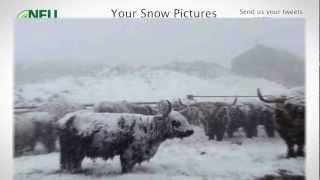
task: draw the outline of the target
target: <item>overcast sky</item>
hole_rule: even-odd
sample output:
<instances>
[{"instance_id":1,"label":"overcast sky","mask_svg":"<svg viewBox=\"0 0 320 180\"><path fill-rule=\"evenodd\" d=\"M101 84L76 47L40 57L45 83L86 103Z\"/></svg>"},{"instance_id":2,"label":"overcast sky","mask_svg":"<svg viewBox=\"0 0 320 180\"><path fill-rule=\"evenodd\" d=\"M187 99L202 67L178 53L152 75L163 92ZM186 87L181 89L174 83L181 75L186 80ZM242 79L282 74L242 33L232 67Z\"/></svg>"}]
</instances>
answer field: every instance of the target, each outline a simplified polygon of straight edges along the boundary
<instances>
[{"instance_id":1,"label":"overcast sky","mask_svg":"<svg viewBox=\"0 0 320 180\"><path fill-rule=\"evenodd\" d=\"M184 61L204 60L218 63L228 67L232 58L259 43L272 47L284 49L300 57L304 57L304 23L303 19L282 19L264 18L242 19L227 19L219 18L206 20L188 19L163 19L159 20L151 19L85 19L41 20L18 20L15 25L15 58L17 63L33 63L41 61L63 61L85 63L91 63L102 62L113 65L126 63L141 65L153 65L177 60Z\"/></svg>"}]
</instances>

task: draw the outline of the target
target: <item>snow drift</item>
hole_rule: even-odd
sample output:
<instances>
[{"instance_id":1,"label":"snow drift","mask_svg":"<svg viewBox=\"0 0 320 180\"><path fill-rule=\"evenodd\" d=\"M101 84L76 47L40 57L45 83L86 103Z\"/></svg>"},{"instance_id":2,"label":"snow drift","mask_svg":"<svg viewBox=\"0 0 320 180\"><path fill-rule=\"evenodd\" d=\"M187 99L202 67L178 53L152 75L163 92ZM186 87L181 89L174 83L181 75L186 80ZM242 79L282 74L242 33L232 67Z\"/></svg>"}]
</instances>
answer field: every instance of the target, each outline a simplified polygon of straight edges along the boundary
<instances>
[{"instance_id":1,"label":"snow drift","mask_svg":"<svg viewBox=\"0 0 320 180\"><path fill-rule=\"evenodd\" d=\"M172 70L156 69L143 69L143 70L107 75L102 70L92 75L80 76L74 77L70 76L44 82L27 84L16 86L15 97L15 105L30 104L38 104L59 99L64 99L71 102L80 103L95 103L103 100L114 101L119 101L123 100L132 101L157 101L161 99L184 98L187 94L210 95L256 95L256 88L261 88L266 94L277 94L284 93L288 90L284 86L264 79L252 78L248 78L222 73L225 75L214 78L208 78L191 75L185 73Z\"/></svg>"}]
</instances>

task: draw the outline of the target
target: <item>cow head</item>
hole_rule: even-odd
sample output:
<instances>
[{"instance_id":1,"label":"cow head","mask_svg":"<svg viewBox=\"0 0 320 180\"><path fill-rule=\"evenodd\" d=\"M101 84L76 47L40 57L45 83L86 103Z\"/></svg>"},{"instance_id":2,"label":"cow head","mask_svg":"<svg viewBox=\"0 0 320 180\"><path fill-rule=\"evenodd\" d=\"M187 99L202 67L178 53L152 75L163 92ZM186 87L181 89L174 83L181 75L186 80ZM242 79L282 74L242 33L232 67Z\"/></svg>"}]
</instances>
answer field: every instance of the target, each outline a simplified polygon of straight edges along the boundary
<instances>
[{"instance_id":1,"label":"cow head","mask_svg":"<svg viewBox=\"0 0 320 180\"><path fill-rule=\"evenodd\" d=\"M305 113L305 109L304 102L302 103L296 102L300 100L295 100L295 98L289 98L285 96L281 96L277 98L275 98L265 99L262 95L259 88L258 90L257 88L257 93L260 100L266 103L276 103L276 105L273 109L275 110L277 114L281 114L281 117L286 117L286 119L291 119L300 121L300 120L304 119Z\"/></svg>"},{"instance_id":2,"label":"cow head","mask_svg":"<svg viewBox=\"0 0 320 180\"><path fill-rule=\"evenodd\" d=\"M157 123L162 124L161 127L164 129L162 130L165 134L165 137L170 138L178 137L181 138L189 136L193 134L193 130L192 128L184 116L180 113L176 111L172 111L172 106L170 102L171 101L165 100L167 101L161 101L158 105L158 107L160 114L156 115L155 119Z\"/></svg>"},{"instance_id":3,"label":"cow head","mask_svg":"<svg viewBox=\"0 0 320 180\"><path fill-rule=\"evenodd\" d=\"M188 122L186 118L180 113L176 111L172 111L169 115L168 121L167 124L169 131L169 137L175 137L182 138L187 137L193 134L194 132L192 127Z\"/></svg>"}]
</instances>

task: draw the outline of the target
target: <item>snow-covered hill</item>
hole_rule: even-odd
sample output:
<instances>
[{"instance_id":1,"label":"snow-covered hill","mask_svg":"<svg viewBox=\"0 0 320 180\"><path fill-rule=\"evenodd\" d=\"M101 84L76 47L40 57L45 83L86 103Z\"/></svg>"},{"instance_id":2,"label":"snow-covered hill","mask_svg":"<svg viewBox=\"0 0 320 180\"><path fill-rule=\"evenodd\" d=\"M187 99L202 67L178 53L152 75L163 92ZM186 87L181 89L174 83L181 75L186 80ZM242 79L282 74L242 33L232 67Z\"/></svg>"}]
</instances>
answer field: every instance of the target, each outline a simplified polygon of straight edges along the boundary
<instances>
[{"instance_id":1,"label":"snow-covered hill","mask_svg":"<svg viewBox=\"0 0 320 180\"><path fill-rule=\"evenodd\" d=\"M117 71L114 69L104 68L90 75L80 76L67 76L48 81L18 85L15 90L16 101L16 105L27 104L35 104L57 99L65 99L69 101L81 103L94 103L103 100L116 101L120 100L137 101L156 101L161 99L184 98L187 94L206 95L255 95L258 87L262 89L265 94L277 94L286 92L287 89L282 85L262 79L246 78L226 73L225 71L217 73L215 78L203 75L202 77L194 72L199 71L194 69L193 73L188 74L184 71L173 70L173 67L165 69L164 67L160 68L143 68L139 70L134 70L123 67Z\"/></svg>"}]
</instances>

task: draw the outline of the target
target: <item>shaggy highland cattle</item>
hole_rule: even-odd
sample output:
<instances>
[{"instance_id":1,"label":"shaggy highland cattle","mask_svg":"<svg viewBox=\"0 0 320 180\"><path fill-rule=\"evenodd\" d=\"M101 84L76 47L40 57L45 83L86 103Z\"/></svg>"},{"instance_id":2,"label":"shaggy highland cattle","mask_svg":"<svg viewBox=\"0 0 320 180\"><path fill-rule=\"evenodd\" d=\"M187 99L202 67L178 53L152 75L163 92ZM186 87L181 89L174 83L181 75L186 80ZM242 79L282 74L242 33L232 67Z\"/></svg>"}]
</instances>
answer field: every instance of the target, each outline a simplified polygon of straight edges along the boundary
<instances>
[{"instance_id":1,"label":"shaggy highland cattle","mask_svg":"<svg viewBox=\"0 0 320 180\"><path fill-rule=\"evenodd\" d=\"M119 113L130 113L148 115L153 115L157 114L156 110L151 107L152 106L146 105L142 105L130 103L126 102L127 101L113 102L104 101L96 104L95 103L94 110L96 112L100 112Z\"/></svg>"},{"instance_id":2,"label":"shaggy highland cattle","mask_svg":"<svg viewBox=\"0 0 320 180\"><path fill-rule=\"evenodd\" d=\"M230 104L222 102L200 102L189 105L184 105L185 107L186 108L180 108L179 112L185 116L191 124L195 124L195 125L199 124L203 125L204 130L206 135L208 136L209 140L213 140L215 139L219 141L222 141L226 128L227 125L230 119L229 112L228 108L233 105L237 102L237 97L232 104ZM181 102L181 107L184 106Z\"/></svg>"},{"instance_id":3,"label":"shaggy highland cattle","mask_svg":"<svg viewBox=\"0 0 320 180\"><path fill-rule=\"evenodd\" d=\"M35 109L34 111L41 112L47 112L56 117L56 119L60 119L61 118L68 113L78 111L86 108L84 107L86 106L76 103L71 103L63 101L59 102L52 102L44 104L43 104Z\"/></svg>"},{"instance_id":4,"label":"shaggy highland cattle","mask_svg":"<svg viewBox=\"0 0 320 180\"><path fill-rule=\"evenodd\" d=\"M100 113L88 111L80 111L68 114L58 121L59 126L60 148L61 146L60 161L61 169L70 172L78 172L81 168L81 163L84 157L96 158L101 157L106 160L120 154L120 160L123 173L132 171L135 164L151 159L157 151L161 143L167 139L178 137L181 138L187 137L193 134L193 130L185 118L178 112L172 110L171 104L168 100L168 105L165 111L157 115L147 115L123 113Z\"/></svg>"},{"instance_id":5,"label":"shaggy highland cattle","mask_svg":"<svg viewBox=\"0 0 320 180\"><path fill-rule=\"evenodd\" d=\"M229 110L229 121L227 125L227 129L228 137L233 137L234 132L241 127L243 127L248 138L249 136L250 138L250 132L249 134L250 129L251 125L250 127L249 119L248 106L242 105L232 105L234 106L230 106L228 110Z\"/></svg>"},{"instance_id":6,"label":"shaggy highland cattle","mask_svg":"<svg viewBox=\"0 0 320 180\"><path fill-rule=\"evenodd\" d=\"M258 136L257 127L259 125L263 125L265 129L266 133L269 137L274 137L274 133L273 116L274 112L270 108L265 106L264 104L251 102L246 102L241 104L230 106L230 121L228 125L228 136L233 138L233 134L238 128L242 127L244 130L248 138L256 137Z\"/></svg>"},{"instance_id":7,"label":"shaggy highland cattle","mask_svg":"<svg viewBox=\"0 0 320 180\"><path fill-rule=\"evenodd\" d=\"M78 104L74 104L63 102L55 102L41 105L32 112L28 112L20 114L15 114L14 133L14 146L15 156L21 155L25 152L32 151L34 147L37 142L41 142L45 147L48 152L52 152L56 150L57 133L55 124L58 119L62 118L65 114L79 110L84 109L84 107Z\"/></svg>"},{"instance_id":8,"label":"shaggy highland cattle","mask_svg":"<svg viewBox=\"0 0 320 180\"><path fill-rule=\"evenodd\" d=\"M258 106L258 110L254 111L255 114L256 112L258 119L258 123L259 125L263 125L265 131L268 137L274 137L275 135L274 118L275 118L274 114L275 114L274 110L266 105L262 104L263 105Z\"/></svg>"},{"instance_id":9,"label":"shaggy highland cattle","mask_svg":"<svg viewBox=\"0 0 320 180\"><path fill-rule=\"evenodd\" d=\"M303 93L292 96L284 96L272 98L265 99L262 95L259 89L257 89L257 93L260 100L266 103L275 103L274 111L275 109L275 127L281 136L285 141L287 145L287 158L299 156L304 156L305 132L305 99ZM295 149L295 145L298 147Z\"/></svg>"},{"instance_id":10,"label":"shaggy highland cattle","mask_svg":"<svg viewBox=\"0 0 320 180\"><path fill-rule=\"evenodd\" d=\"M14 128L14 152L15 156L21 155L25 152L32 151L34 147L37 142L41 142L46 147L48 152L51 152L55 150L56 130L54 122L57 120L55 117L47 112L29 112L19 115L15 115Z\"/></svg>"}]
</instances>

